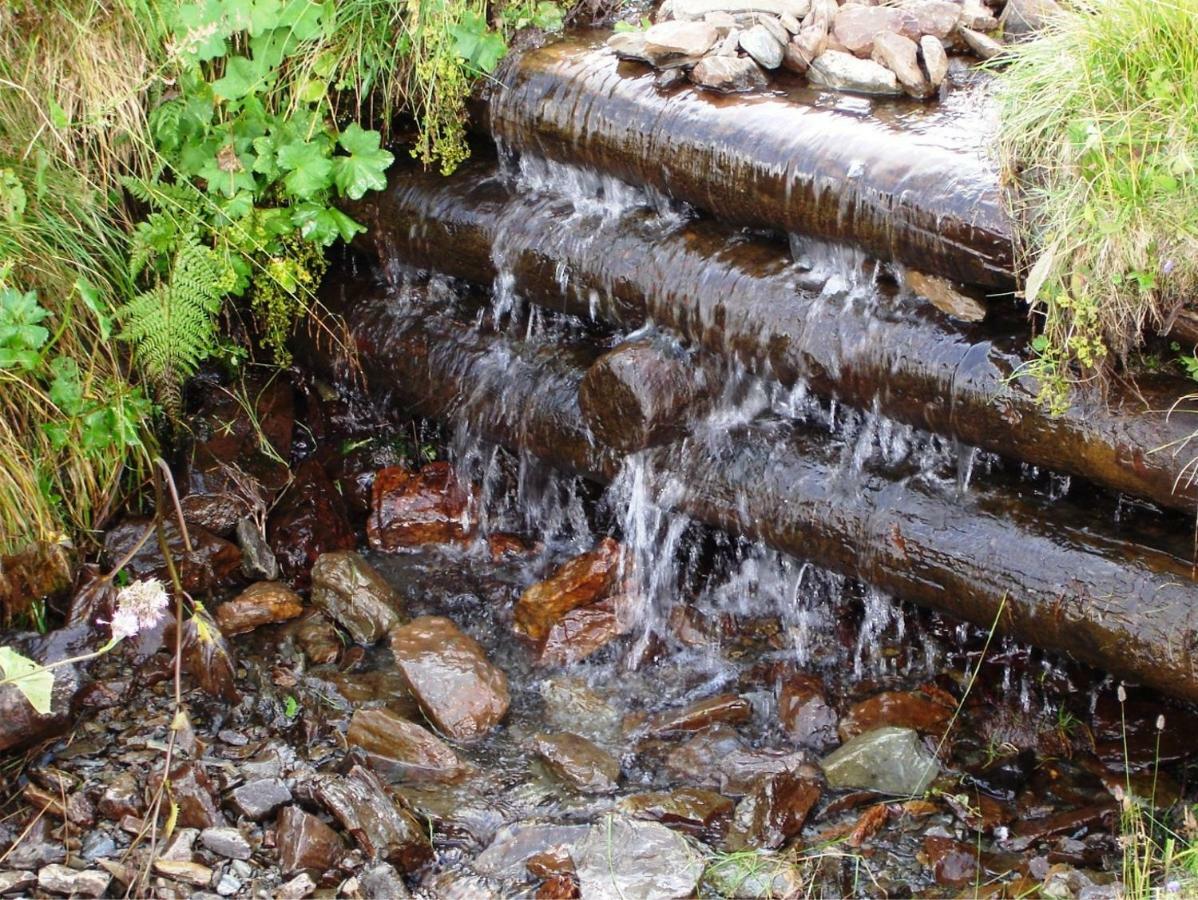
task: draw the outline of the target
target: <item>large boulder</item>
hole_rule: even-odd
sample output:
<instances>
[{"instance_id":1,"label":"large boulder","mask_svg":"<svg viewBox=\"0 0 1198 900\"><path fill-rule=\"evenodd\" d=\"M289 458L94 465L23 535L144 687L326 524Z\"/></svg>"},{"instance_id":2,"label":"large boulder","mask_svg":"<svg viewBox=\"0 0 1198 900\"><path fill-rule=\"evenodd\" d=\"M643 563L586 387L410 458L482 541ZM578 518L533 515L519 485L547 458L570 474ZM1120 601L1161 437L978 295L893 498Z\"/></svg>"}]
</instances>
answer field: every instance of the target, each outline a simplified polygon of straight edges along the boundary
<instances>
[{"instance_id":1,"label":"large boulder","mask_svg":"<svg viewBox=\"0 0 1198 900\"><path fill-rule=\"evenodd\" d=\"M489 662L482 647L447 618L426 615L390 631L390 643L397 663L421 709L437 728L454 740L469 742L483 738L506 714L510 701L506 675L503 671Z\"/></svg>"},{"instance_id":2,"label":"large boulder","mask_svg":"<svg viewBox=\"0 0 1198 900\"><path fill-rule=\"evenodd\" d=\"M902 93L894 73L887 68L869 59L860 59L848 53L829 49L812 61L808 71L808 78L812 84L837 90L869 94L893 95Z\"/></svg>"}]
</instances>

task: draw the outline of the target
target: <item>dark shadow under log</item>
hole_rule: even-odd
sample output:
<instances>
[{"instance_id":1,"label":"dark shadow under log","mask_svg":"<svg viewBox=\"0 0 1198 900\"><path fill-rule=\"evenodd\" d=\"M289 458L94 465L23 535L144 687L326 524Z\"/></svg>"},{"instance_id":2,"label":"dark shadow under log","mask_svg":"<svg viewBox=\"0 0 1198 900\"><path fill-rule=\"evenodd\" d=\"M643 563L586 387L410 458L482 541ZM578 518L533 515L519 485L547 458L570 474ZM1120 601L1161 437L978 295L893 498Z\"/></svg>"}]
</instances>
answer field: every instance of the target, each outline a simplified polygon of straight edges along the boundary
<instances>
[{"instance_id":1,"label":"dark shadow under log","mask_svg":"<svg viewBox=\"0 0 1198 900\"><path fill-rule=\"evenodd\" d=\"M644 458L670 506L703 522L764 541L782 551L870 583L894 595L1001 632L1189 700L1198 700L1198 660L1194 657L1198 620L1198 587L1179 553L1134 543L1118 535L1100 515L1066 502L1049 504L983 485L964 493L905 471L853 471L842 468L838 444L825 436L798 432L777 422L737 433L687 439L647 451ZM503 336L476 334L469 319L458 321L440 311L413 309L371 287L358 296L325 297L332 308L343 313L372 387L427 415L466 419L486 437L510 447L528 450L547 462L602 481L613 478L622 462L619 454L595 448L577 407L577 391L588 354L550 348L537 349Z\"/></svg>"},{"instance_id":2,"label":"dark shadow under log","mask_svg":"<svg viewBox=\"0 0 1198 900\"><path fill-rule=\"evenodd\" d=\"M1007 289L1012 279L1011 226L1001 207L997 172L987 158L987 124L976 108L982 102L976 92L959 91L950 102L929 108L910 101L870 100L807 90L732 97L705 93L688 85L664 95L657 90L653 71L636 63L620 63L599 39L567 39L514 57L501 73L488 106L493 136L513 149L596 169L704 208L724 221L855 243L879 258L901 261L962 282Z\"/></svg>"},{"instance_id":3,"label":"dark shadow under log","mask_svg":"<svg viewBox=\"0 0 1198 900\"><path fill-rule=\"evenodd\" d=\"M1105 397L1082 386L1074 392L1073 405L1060 416L1049 416L1037 398L1038 384L1021 371L1024 338L1001 325L959 323L922 303L877 293L868 303L850 294L821 294L815 273L801 271L775 241L740 234L710 221L666 224L644 210L614 218L580 213L568 201L531 194L516 198L487 164L471 164L450 180L409 170L396 174L390 188L356 207L383 262L399 261L483 283L495 278L494 247L498 245L522 295L545 307L634 329L649 320L714 353L735 356L756 372L789 385L802 381L817 393L937 433L1038 466L1073 475L1189 513L1197 508L1198 488L1191 480L1198 412L1175 405L1193 386L1178 378L1148 375L1134 386L1114 383Z\"/></svg>"}]
</instances>

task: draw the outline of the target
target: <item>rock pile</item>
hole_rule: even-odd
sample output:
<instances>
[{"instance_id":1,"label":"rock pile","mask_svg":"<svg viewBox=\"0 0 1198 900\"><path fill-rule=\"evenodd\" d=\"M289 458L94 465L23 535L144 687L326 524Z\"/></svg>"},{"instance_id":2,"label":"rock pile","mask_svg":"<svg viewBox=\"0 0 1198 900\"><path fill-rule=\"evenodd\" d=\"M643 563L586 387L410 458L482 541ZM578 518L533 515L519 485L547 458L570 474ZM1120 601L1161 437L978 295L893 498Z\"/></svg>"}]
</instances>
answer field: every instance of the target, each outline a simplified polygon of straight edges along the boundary
<instances>
[{"instance_id":1,"label":"rock pile","mask_svg":"<svg viewBox=\"0 0 1198 900\"><path fill-rule=\"evenodd\" d=\"M948 73L949 52L989 60L1003 51L1000 36L1009 26L1012 34L1026 35L1052 14L1055 5L1049 0L901 0L890 6L850 0L665 0L658 10L655 23L643 31L618 31L607 42L619 57L644 62L658 69L661 83L669 86L680 80L682 71L699 87L720 92L742 92L767 86L767 72L783 69L805 76L811 84L834 90L922 98L934 96Z\"/></svg>"}]
</instances>

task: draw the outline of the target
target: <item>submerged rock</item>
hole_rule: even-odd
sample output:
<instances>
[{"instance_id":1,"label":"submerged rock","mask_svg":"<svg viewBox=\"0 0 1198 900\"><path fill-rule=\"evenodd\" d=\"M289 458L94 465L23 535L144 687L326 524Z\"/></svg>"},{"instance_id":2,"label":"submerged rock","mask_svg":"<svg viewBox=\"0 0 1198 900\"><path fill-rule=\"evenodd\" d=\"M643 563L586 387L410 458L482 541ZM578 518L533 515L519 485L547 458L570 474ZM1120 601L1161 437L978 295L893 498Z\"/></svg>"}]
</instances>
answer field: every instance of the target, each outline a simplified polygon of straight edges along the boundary
<instances>
[{"instance_id":1,"label":"submerged rock","mask_svg":"<svg viewBox=\"0 0 1198 900\"><path fill-rule=\"evenodd\" d=\"M804 753L750 748L734 730L725 725L717 724L701 732L685 744L670 753L665 762L666 768L671 775L701 787L717 789L722 793L737 796L747 793L761 776L796 770L805 765L808 759Z\"/></svg>"},{"instance_id":2,"label":"submerged rock","mask_svg":"<svg viewBox=\"0 0 1198 900\"><path fill-rule=\"evenodd\" d=\"M476 526L470 515L469 495L459 483L451 466L446 462L434 462L414 472L401 467L384 468L376 474L372 489L372 510L367 523L367 535L372 548L384 551L392 551L429 544L461 542L470 538Z\"/></svg>"},{"instance_id":3,"label":"submerged rock","mask_svg":"<svg viewBox=\"0 0 1198 900\"><path fill-rule=\"evenodd\" d=\"M609 754L579 735L568 733L552 734L537 734L532 739L531 748L557 777L581 793L596 794L612 793L617 789L620 773L620 763Z\"/></svg>"},{"instance_id":4,"label":"submerged rock","mask_svg":"<svg viewBox=\"0 0 1198 900\"><path fill-rule=\"evenodd\" d=\"M646 733L654 737L663 737L699 731L719 721L731 725L747 722L752 717L752 706L747 700L735 694L722 694L698 701L680 709L666 711L653 717L645 726Z\"/></svg>"},{"instance_id":5,"label":"submerged rock","mask_svg":"<svg viewBox=\"0 0 1198 900\"><path fill-rule=\"evenodd\" d=\"M572 852L583 896L597 900L669 900L693 895L704 869L704 858L681 836L661 824L634 819L621 815L610 815L591 826L586 836Z\"/></svg>"},{"instance_id":6,"label":"submerged rock","mask_svg":"<svg viewBox=\"0 0 1198 900\"><path fill-rule=\"evenodd\" d=\"M730 56L708 56L699 62L691 71L689 75L691 81L699 87L726 93L744 92L766 86L768 81L763 71L752 59Z\"/></svg>"},{"instance_id":7,"label":"submerged rock","mask_svg":"<svg viewBox=\"0 0 1198 900\"><path fill-rule=\"evenodd\" d=\"M398 665L421 708L437 728L453 739L468 742L481 738L503 719L510 702L506 674L490 662L478 642L464 633L448 618L426 615L391 631L390 643Z\"/></svg>"},{"instance_id":8,"label":"submerged rock","mask_svg":"<svg viewBox=\"0 0 1198 900\"><path fill-rule=\"evenodd\" d=\"M347 743L364 749L370 756L372 765L386 775L395 775L405 780L452 780L462 774L463 766L456 753L446 744L429 731L385 708L356 709L347 734Z\"/></svg>"},{"instance_id":9,"label":"submerged rock","mask_svg":"<svg viewBox=\"0 0 1198 900\"><path fill-rule=\"evenodd\" d=\"M830 786L837 788L856 788L897 795L920 795L931 785L939 771L939 763L922 745L916 732L910 728L883 727L859 735L822 760L821 765Z\"/></svg>"},{"instance_id":10,"label":"submerged rock","mask_svg":"<svg viewBox=\"0 0 1198 900\"><path fill-rule=\"evenodd\" d=\"M780 686L778 698L778 711L783 729L796 744L821 752L833 746L838 742L837 731L838 715L828 702L820 679L804 674L793 674L784 678Z\"/></svg>"},{"instance_id":11,"label":"submerged rock","mask_svg":"<svg viewBox=\"0 0 1198 900\"><path fill-rule=\"evenodd\" d=\"M372 645L401 622L400 598L387 582L356 551L325 553L318 559L311 572L313 605L322 610L346 629L356 642Z\"/></svg>"},{"instance_id":12,"label":"submerged rock","mask_svg":"<svg viewBox=\"0 0 1198 900\"><path fill-rule=\"evenodd\" d=\"M885 67L869 59L859 59L848 53L835 50L826 50L812 62L808 71L809 80L813 84L839 90L870 94L891 95L901 93L895 74Z\"/></svg>"},{"instance_id":13,"label":"submerged rock","mask_svg":"<svg viewBox=\"0 0 1198 900\"><path fill-rule=\"evenodd\" d=\"M777 849L801 831L812 808L819 799L822 792L819 783L809 776L791 772L782 772L761 778L737 806L728 838L728 846L735 850L750 847L762 849Z\"/></svg>"},{"instance_id":14,"label":"submerged rock","mask_svg":"<svg viewBox=\"0 0 1198 900\"><path fill-rule=\"evenodd\" d=\"M615 52L619 58L649 63L650 60L645 50L645 37L643 32L618 32L611 35L606 41L606 45Z\"/></svg>"},{"instance_id":15,"label":"submerged rock","mask_svg":"<svg viewBox=\"0 0 1198 900\"><path fill-rule=\"evenodd\" d=\"M577 845L589 834L590 828L585 825L562 825L542 823L516 823L499 829L491 843L472 863L472 867L479 873L499 878L522 880L526 878L526 867L530 859L550 855L554 856L571 855Z\"/></svg>"},{"instance_id":16,"label":"submerged rock","mask_svg":"<svg viewBox=\"0 0 1198 900\"><path fill-rule=\"evenodd\" d=\"M906 728L938 737L942 735L953 715L954 708L918 692L889 691L876 694L854 705L840 722L839 733L841 739L846 741L863 733L884 726Z\"/></svg>"},{"instance_id":17,"label":"submerged rock","mask_svg":"<svg viewBox=\"0 0 1198 900\"><path fill-rule=\"evenodd\" d=\"M288 806L280 813L276 829L276 837L280 866L284 875L306 870L322 872L334 866L344 849L341 839L325 822L295 806Z\"/></svg>"},{"instance_id":18,"label":"submerged rock","mask_svg":"<svg viewBox=\"0 0 1198 900\"><path fill-rule=\"evenodd\" d=\"M216 608L216 620L222 632L227 636L242 634L264 625L277 623L297 617L303 613L303 602L295 592L279 582L258 582L245 589L241 594Z\"/></svg>"},{"instance_id":19,"label":"submerged rock","mask_svg":"<svg viewBox=\"0 0 1198 900\"><path fill-rule=\"evenodd\" d=\"M731 799L713 791L697 788L682 787L674 790L631 795L622 799L619 804L620 810L636 818L655 821L710 843L719 843L731 822L734 804Z\"/></svg>"},{"instance_id":20,"label":"submerged rock","mask_svg":"<svg viewBox=\"0 0 1198 900\"><path fill-rule=\"evenodd\" d=\"M987 310L982 303L958 291L951 282L942 277L929 275L913 270L908 270L905 276L907 285L913 293L926 299L941 312L960 320L970 322L980 322L985 318Z\"/></svg>"},{"instance_id":21,"label":"submerged rock","mask_svg":"<svg viewBox=\"0 0 1198 900\"><path fill-rule=\"evenodd\" d=\"M563 615L576 608L593 603L607 596L613 588L619 573L622 555L619 543L607 536L592 549L566 562L553 571L549 577L528 587L521 595L515 606L514 615L516 626L534 640L543 640Z\"/></svg>"},{"instance_id":22,"label":"submerged rock","mask_svg":"<svg viewBox=\"0 0 1198 900\"><path fill-rule=\"evenodd\" d=\"M359 766L353 766L345 776L326 776L317 782L315 796L353 837L364 852L372 859L380 859L402 866L405 871L412 871L432 858L433 852L425 829L406 807L397 805L374 774Z\"/></svg>"}]
</instances>

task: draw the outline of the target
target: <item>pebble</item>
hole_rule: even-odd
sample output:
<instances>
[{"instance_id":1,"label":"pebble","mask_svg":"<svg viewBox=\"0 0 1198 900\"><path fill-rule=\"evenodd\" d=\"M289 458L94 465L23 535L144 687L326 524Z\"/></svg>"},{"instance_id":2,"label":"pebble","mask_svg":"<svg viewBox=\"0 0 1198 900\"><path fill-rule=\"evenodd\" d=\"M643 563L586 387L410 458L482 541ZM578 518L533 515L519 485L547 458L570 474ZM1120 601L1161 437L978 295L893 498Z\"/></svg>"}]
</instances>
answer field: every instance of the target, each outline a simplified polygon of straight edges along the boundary
<instances>
[{"instance_id":1,"label":"pebble","mask_svg":"<svg viewBox=\"0 0 1198 900\"><path fill-rule=\"evenodd\" d=\"M279 887L277 896L282 900L302 900L315 892L317 885L307 873L301 873ZM406 894L377 895L383 897L402 897Z\"/></svg>"},{"instance_id":2,"label":"pebble","mask_svg":"<svg viewBox=\"0 0 1198 900\"><path fill-rule=\"evenodd\" d=\"M238 814L253 821L258 821L267 817L280 807L290 802L292 798L291 792L280 778L265 778L246 783L234 789L230 797L230 804Z\"/></svg>"},{"instance_id":3,"label":"pebble","mask_svg":"<svg viewBox=\"0 0 1198 900\"><path fill-rule=\"evenodd\" d=\"M216 886L216 892L223 897L234 896L242 889L242 883L231 873L227 871L221 875Z\"/></svg>"},{"instance_id":4,"label":"pebble","mask_svg":"<svg viewBox=\"0 0 1198 900\"><path fill-rule=\"evenodd\" d=\"M87 833L83 840L79 854L85 859L93 862L99 859L113 857L117 851L116 843L110 835L102 831L94 830Z\"/></svg>"},{"instance_id":5,"label":"pebble","mask_svg":"<svg viewBox=\"0 0 1198 900\"><path fill-rule=\"evenodd\" d=\"M239 829L231 827L216 827L203 830L200 834L200 841L203 846L219 856L229 859L249 859L252 854L252 849L248 841Z\"/></svg>"},{"instance_id":6,"label":"pebble","mask_svg":"<svg viewBox=\"0 0 1198 900\"><path fill-rule=\"evenodd\" d=\"M59 864L52 864L44 867L38 872L37 879L38 888L43 891L75 897L100 897L104 895L112 878L107 872L95 870L77 871L67 866Z\"/></svg>"},{"instance_id":7,"label":"pebble","mask_svg":"<svg viewBox=\"0 0 1198 900\"><path fill-rule=\"evenodd\" d=\"M758 24L742 33L739 40L740 47L756 62L765 69L776 69L781 65L784 52L785 42L778 40L767 27Z\"/></svg>"},{"instance_id":8,"label":"pebble","mask_svg":"<svg viewBox=\"0 0 1198 900\"><path fill-rule=\"evenodd\" d=\"M8 871L0 873L0 895L23 893L27 892L29 888L38 883L38 878L32 871Z\"/></svg>"}]
</instances>

